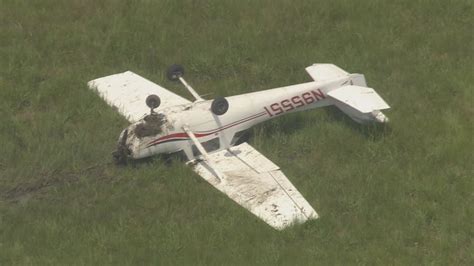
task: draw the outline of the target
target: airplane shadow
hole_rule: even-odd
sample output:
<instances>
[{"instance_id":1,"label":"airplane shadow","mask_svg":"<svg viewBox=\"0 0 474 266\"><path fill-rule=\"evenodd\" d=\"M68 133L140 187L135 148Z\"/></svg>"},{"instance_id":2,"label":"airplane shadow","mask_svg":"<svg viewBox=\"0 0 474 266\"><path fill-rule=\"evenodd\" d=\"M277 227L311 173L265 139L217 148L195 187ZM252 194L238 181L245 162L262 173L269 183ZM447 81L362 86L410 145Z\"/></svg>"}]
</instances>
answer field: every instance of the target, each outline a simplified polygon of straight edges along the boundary
<instances>
[{"instance_id":1,"label":"airplane shadow","mask_svg":"<svg viewBox=\"0 0 474 266\"><path fill-rule=\"evenodd\" d=\"M144 165L152 164L156 162L157 161L159 161L161 165L166 165L164 166L170 167L174 164L172 163L178 161L183 163L187 161L186 157L183 152L176 152L178 153L168 154L160 154L140 159L128 159L125 163L115 164L119 167L127 167L138 168Z\"/></svg>"},{"instance_id":2,"label":"airplane shadow","mask_svg":"<svg viewBox=\"0 0 474 266\"><path fill-rule=\"evenodd\" d=\"M329 122L323 120L328 120L335 121L343 124L358 134L364 136L367 140L377 141L392 134L392 129L389 124L372 123L370 124L360 124L354 121L336 107L332 106L319 109L320 112L325 112L328 118L321 120L321 124ZM281 133L285 135L290 135L303 128L308 124L312 122L313 117L307 116L300 114L289 114L291 115L281 117L271 121L264 123L259 131L264 137L268 137L277 132ZM247 132L249 133L246 141L256 134L256 128L252 128Z\"/></svg>"},{"instance_id":3,"label":"airplane shadow","mask_svg":"<svg viewBox=\"0 0 474 266\"><path fill-rule=\"evenodd\" d=\"M255 135L257 130L265 137L268 137L272 135L276 132L285 135L289 135L303 128L311 122L311 117L305 116L300 113L294 113L271 120L260 125L258 129L254 127L248 130L249 134L253 137Z\"/></svg>"},{"instance_id":4,"label":"airplane shadow","mask_svg":"<svg viewBox=\"0 0 474 266\"><path fill-rule=\"evenodd\" d=\"M389 123L381 124L383 123L378 123L360 124L354 121L336 107L332 106L327 107L322 109L326 113L329 118L333 120L343 124L358 134L362 135L367 139L372 141L376 141L391 135L393 130Z\"/></svg>"}]
</instances>

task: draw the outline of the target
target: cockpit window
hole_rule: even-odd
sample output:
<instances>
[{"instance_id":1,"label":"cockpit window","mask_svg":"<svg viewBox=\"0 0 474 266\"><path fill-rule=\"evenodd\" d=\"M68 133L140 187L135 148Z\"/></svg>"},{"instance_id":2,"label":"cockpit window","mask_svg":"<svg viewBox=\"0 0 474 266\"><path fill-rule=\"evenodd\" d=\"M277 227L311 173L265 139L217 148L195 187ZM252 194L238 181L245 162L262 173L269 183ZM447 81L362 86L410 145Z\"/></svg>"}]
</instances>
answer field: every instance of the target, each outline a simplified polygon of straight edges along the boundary
<instances>
[{"instance_id":1,"label":"cockpit window","mask_svg":"<svg viewBox=\"0 0 474 266\"><path fill-rule=\"evenodd\" d=\"M220 141L218 137L216 138L215 138L205 142L202 142L201 144L206 151L207 152L211 152L219 149L220 147ZM194 156L198 156L201 155L201 154L195 145L192 145L192 149L193 153Z\"/></svg>"},{"instance_id":2,"label":"cockpit window","mask_svg":"<svg viewBox=\"0 0 474 266\"><path fill-rule=\"evenodd\" d=\"M243 130L235 133L231 142L232 145L238 145L244 142L248 141L248 140L250 136L249 132L247 130Z\"/></svg>"},{"instance_id":3,"label":"cockpit window","mask_svg":"<svg viewBox=\"0 0 474 266\"><path fill-rule=\"evenodd\" d=\"M134 131L135 135L139 138L156 135L162 132L162 126L166 121L166 116L162 114L158 113L151 113L143 118L143 120L137 124Z\"/></svg>"}]
</instances>

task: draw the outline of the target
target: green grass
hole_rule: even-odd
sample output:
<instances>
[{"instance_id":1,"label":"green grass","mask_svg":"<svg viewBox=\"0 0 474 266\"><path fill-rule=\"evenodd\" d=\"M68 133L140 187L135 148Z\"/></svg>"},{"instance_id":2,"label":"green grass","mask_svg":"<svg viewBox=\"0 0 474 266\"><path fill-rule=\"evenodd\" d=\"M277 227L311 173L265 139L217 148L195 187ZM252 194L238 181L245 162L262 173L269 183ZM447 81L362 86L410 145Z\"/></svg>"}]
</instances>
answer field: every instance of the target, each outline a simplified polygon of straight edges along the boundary
<instances>
[{"instance_id":1,"label":"green grass","mask_svg":"<svg viewBox=\"0 0 474 266\"><path fill-rule=\"evenodd\" d=\"M321 264L474 265L473 128L474 123L473 70L473 1L279 1L96 1L88 0L52 1L0 0L0 234L0 265L59 264L166 264L302 265ZM128 123L86 87L86 81L106 75L131 70L184 96L188 96L184 89L165 80L164 71L171 63L181 63L187 68L187 79L200 94L230 95L310 81L303 68L315 62L331 62L351 72L364 73L370 86L375 88L393 108L387 114L392 122L386 129L358 125L333 108L289 115L258 126L253 131L252 145L278 164L320 215L320 219L280 232L275 231L210 186L177 160L167 167L160 159L121 169L111 164L111 152L120 131Z\"/></svg>"}]
</instances>

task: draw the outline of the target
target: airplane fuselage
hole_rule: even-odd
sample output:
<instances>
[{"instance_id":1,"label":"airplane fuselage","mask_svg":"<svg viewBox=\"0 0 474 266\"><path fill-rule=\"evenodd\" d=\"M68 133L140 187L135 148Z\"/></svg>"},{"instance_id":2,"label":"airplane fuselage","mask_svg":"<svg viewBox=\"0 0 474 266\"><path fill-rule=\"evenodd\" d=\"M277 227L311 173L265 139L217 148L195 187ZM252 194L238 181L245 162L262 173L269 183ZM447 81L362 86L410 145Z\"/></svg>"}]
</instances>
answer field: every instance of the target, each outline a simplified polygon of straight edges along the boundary
<instances>
[{"instance_id":1,"label":"airplane fuselage","mask_svg":"<svg viewBox=\"0 0 474 266\"><path fill-rule=\"evenodd\" d=\"M226 97L230 107L226 113L219 116L212 113L210 109L212 100L198 101L188 104L180 105L164 109L160 112L165 118L158 134L140 137L133 133L138 125L145 122L140 121L131 125L128 129L127 144L133 159L142 158L161 153L173 153L183 150L190 160L199 154L188 135L183 129L184 126L188 127L196 136L209 153L230 147L236 142L240 133L259 123L278 117L284 114L330 105L332 100L327 97L327 92L344 84L349 79L345 78L338 80L334 80L330 82L311 82L233 96Z\"/></svg>"},{"instance_id":2,"label":"airplane fuselage","mask_svg":"<svg viewBox=\"0 0 474 266\"><path fill-rule=\"evenodd\" d=\"M363 75L357 74L351 74L347 76L326 81L316 81L226 97L229 106L228 111L221 115L214 114L211 110L212 100L197 100L191 103L173 106L160 110L158 114L151 114L146 116L141 120L132 124L123 131L119 139L126 147L129 157L136 159L150 156L161 153L171 153L183 151L190 161L200 154L200 153L185 128L193 132L195 136L208 153L228 148L235 144L244 131L255 125L284 114L326 106L334 104L349 115L355 120L361 123L374 121L379 122L385 122L389 120L379 111L366 113L354 112L333 98L328 96L329 92L350 84L366 86Z\"/></svg>"}]
</instances>

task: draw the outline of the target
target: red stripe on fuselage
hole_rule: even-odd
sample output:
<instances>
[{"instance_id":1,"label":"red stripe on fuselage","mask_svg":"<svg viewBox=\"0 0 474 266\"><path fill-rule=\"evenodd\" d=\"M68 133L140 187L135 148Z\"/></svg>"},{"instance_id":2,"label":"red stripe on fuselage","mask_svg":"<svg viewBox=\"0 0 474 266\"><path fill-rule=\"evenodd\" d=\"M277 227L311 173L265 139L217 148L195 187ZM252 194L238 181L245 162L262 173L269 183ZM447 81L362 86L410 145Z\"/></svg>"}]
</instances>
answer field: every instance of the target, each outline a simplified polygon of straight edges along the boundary
<instances>
[{"instance_id":1,"label":"red stripe on fuselage","mask_svg":"<svg viewBox=\"0 0 474 266\"><path fill-rule=\"evenodd\" d=\"M223 128L227 128L231 126L235 126L233 125L238 124L245 122L244 120L248 121L261 116L266 113L264 112L262 112L257 114L241 119L224 126L222 126L218 128L206 131L198 131L196 132L205 133L218 131Z\"/></svg>"},{"instance_id":2,"label":"red stripe on fuselage","mask_svg":"<svg viewBox=\"0 0 474 266\"><path fill-rule=\"evenodd\" d=\"M240 120L234 122L225 126L222 126L218 128L212 130L206 131L198 131L194 133L197 138L202 137L208 136L219 132L237 125L244 123L262 116L268 113L264 112L261 112L261 113L256 114ZM151 141L147 147L149 147L157 145L166 141L177 140L185 140L189 138L187 134L188 133L182 132L178 133L175 133L165 136L159 138L155 140Z\"/></svg>"}]
</instances>

